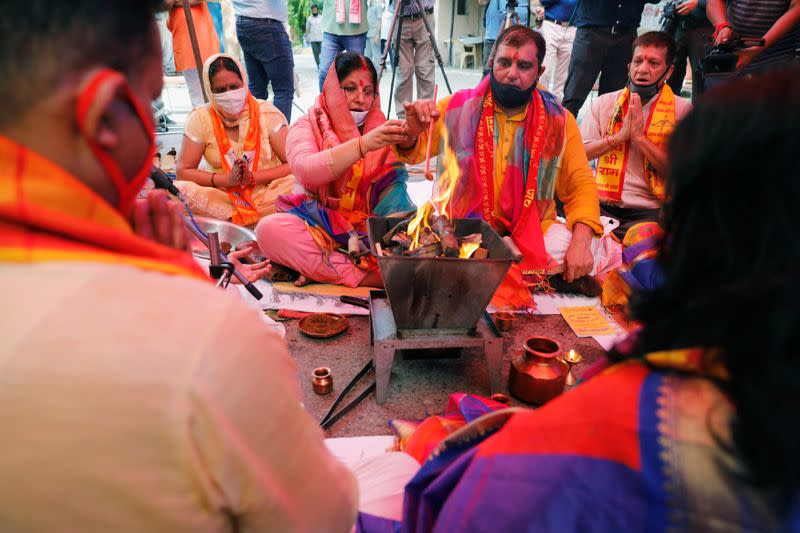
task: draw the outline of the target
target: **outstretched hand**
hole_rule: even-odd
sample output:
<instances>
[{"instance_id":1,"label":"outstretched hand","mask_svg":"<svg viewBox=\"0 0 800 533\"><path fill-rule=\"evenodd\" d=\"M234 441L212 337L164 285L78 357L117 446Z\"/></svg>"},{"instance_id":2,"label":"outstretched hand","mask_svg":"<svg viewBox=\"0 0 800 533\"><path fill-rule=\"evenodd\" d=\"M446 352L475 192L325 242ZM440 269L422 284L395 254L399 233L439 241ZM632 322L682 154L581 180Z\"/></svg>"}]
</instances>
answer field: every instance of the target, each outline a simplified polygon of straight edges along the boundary
<instances>
[{"instance_id":1,"label":"outstretched hand","mask_svg":"<svg viewBox=\"0 0 800 533\"><path fill-rule=\"evenodd\" d=\"M233 250L226 255L228 259L234 266L249 282L253 283L267 275L271 269L271 262L267 260L254 264L244 263L240 260L258 251L254 246L251 246L240 250ZM232 283L240 283L236 277L232 277Z\"/></svg>"},{"instance_id":2,"label":"outstretched hand","mask_svg":"<svg viewBox=\"0 0 800 533\"><path fill-rule=\"evenodd\" d=\"M404 132L403 122L399 120L387 120L386 122L366 133L362 138L362 146L365 152L377 150L386 146L405 142L407 138Z\"/></svg>"},{"instance_id":3,"label":"outstretched hand","mask_svg":"<svg viewBox=\"0 0 800 533\"><path fill-rule=\"evenodd\" d=\"M441 115L436 107L436 102L431 99L427 100L419 100L412 103L405 102L403 105L405 110L406 119L405 120L405 132L409 141L416 141L417 137L430 126L431 121L436 119Z\"/></svg>"}]
</instances>

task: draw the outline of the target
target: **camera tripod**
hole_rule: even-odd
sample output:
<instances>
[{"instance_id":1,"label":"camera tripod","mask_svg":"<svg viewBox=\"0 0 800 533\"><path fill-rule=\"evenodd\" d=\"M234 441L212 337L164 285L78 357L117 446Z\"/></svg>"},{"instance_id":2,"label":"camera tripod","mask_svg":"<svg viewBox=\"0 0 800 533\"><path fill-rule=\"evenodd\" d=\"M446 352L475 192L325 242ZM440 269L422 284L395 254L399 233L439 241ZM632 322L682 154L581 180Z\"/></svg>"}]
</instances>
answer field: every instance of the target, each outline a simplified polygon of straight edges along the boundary
<instances>
[{"instance_id":1,"label":"camera tripod","mask_svg":"<svg viewBox=\"0 0 800 533\"><path fill-rule=\"evenodd\" d=\"M444 64L427 18L427 14L424 8L421 0L398 0L392 22L391 28L387 42L387 46L381 58L378 76L378 84L379 84L386 66L386 62L393 36L395 39L395 51L392 60L392 68L393 68L388 105L386 113L388 119L391 109L395 84L396 75L399 64L399 54L402 31L403 19L401 14L405 6L410 2L415 2L419 10L420 15L425 25L431 43L435 58L440 68L449 93L452 94L452 90L444 68Z\"/></svg>"},{"instance_id":2,"label":"camera tripod","mask_svg":"<svg viewBox=\"0 0 800 533\"><path fill-rule=\"evenodd\" d=\"M514 25L520 25L521 21L519 15L516 11L518 4L518 0L507 0L506 5L505 17L503 22L500 27L498 35L507 28ZM530 17L527 19L530 20Z\"/></svg>"}]
</instances>

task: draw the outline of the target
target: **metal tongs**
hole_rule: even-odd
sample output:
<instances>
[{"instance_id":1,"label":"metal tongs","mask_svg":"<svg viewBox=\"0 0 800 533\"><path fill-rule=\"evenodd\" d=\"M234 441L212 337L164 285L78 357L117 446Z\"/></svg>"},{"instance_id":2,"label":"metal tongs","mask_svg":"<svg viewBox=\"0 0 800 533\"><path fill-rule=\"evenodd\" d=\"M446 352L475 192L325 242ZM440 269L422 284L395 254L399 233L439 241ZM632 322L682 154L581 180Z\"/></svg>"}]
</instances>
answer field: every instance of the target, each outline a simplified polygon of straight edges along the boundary
<instances>
[{"instance_id":1,"label":"metal tongs","mask_svg":"<svg viewBox=\"0 0 800 533\"><path fill-rule=\"evenodd\" d=\"M320 423L322 429L327 430L337 421L368 396L376 389L376 384L375 380L363 391L359 395L337 412L334 412L344 398L358 383L362 379L373 369L374 364L371 359L356 375L341 392L323 418Z\"/></svg>"}]
</instances>

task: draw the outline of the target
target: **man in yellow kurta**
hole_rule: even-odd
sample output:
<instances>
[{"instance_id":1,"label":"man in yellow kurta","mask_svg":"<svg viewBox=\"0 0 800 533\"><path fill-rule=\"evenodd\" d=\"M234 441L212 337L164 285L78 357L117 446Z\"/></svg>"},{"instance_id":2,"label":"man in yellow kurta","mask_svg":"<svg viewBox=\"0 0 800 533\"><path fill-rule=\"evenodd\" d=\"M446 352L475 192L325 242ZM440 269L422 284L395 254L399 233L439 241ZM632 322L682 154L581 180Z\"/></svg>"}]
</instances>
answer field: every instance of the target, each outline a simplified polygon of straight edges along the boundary
<instances>
[{"instance_id":1,"label":"man in yellow kurta","mask_svg":"<svg viewBox=\"0 0 800 533\"><path fill-rule=\"evenodd\" d=\"M295 366L283 343L242 300L214 288L188 254L138 236L128 221L136 196L149 173L155 148L150 103L162 90L161 60L154 13L158 0L116 0L111 7L97 0L29 0L4 6L0 37L0 69L5 75L0 94L5 105L0 110L0 334L0 434L0 522L2 531L222 532L227 531L349 531L356 517L355 478L326 449L320 428L301 406ZM154 232L164 240L173 233L167 217L158 217Z\"/></svg>"},{"instance_id":2,"label":"man in yellow kurta","mask_svg":"<svg viewBox=\"0 0 800 533\"><path fill-rule=\"evenodd\" d=\"M425 158L429 123L434 119L432 144L434 154L441 151L438 190L446 189L444 182L455 164L459 172L450 203L451 217L482 217L502 235L511 235L523 256L519 271L510 274L531 282L561 271L568 282L586 275L602 273L615 267L619 261L619 247L607 239L592 238L602 235L597 191L574 117L563 109L553 96L537 88L537 80L544 70L540 65L546 46L541 35L527 27L511 26L498 37L495 55L490 59L491 73L474 89L460 91L438 102L422 101L406 104L408 142L396 147L402 159L415 164ZM556 223L555 197L564 203L567 225Z\"/></svg>"}]
</instances>

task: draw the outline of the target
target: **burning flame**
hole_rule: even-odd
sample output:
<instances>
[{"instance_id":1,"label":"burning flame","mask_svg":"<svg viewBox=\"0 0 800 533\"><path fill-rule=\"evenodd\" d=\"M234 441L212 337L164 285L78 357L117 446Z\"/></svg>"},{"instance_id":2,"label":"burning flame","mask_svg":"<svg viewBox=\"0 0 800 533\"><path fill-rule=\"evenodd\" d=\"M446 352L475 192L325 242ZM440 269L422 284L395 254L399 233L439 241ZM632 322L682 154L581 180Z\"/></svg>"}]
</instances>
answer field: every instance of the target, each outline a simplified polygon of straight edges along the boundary
<instances>
[{"instance_id":1,"label":"burning flame","mask_svg":"<svg viewBox=\"0 0 800 533\"><path fill-rule=\"evenodd\" d=\"M460 246L459 251L459 258L465 259L469 259L476 250L480 247L480 243L463 242Z\"/></svg>"},{"instance_id":2,"label":"burning flame","mask_svg":"<svg viewBox=\"0 0 800 533\"><path fill-rule=\"evenodd\" d=\"M412 240L410 251L420 247L419 240L423 229L430 226L430 216L435 215L446 215L452 222L451 207L451 201L460 173L457 158L453 151L445 148L442 158L442 166L443 170L434 184L433 194L431 199L418 207L416 214L409 223L407 233ZM463 243L460 248L459 258L469 258L480 245L471 243ZM446 128L442 128L442 147L448 147L448 133Z\"/></svg>"}]
</instances>

